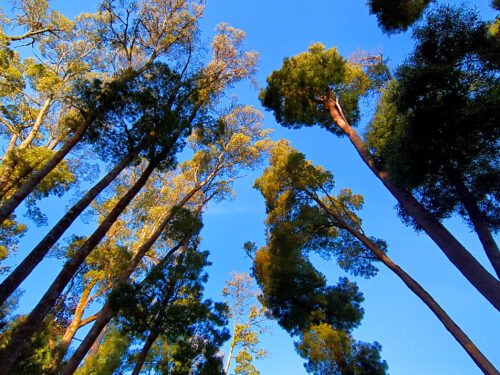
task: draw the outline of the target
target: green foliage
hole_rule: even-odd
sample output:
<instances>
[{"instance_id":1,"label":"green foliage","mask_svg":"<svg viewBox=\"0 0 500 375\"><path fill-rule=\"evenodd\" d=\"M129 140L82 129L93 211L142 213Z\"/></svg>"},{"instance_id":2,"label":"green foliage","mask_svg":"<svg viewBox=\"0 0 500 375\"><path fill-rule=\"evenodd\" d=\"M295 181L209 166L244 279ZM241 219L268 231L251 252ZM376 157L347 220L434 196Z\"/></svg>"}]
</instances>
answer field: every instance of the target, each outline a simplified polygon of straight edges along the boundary
<instances>
[{"instance_id":1,"label":"green foliage","mask_svg":"<svg viewBox=\"0 0 500 375\"><path fill-rule=\"evenodd\" d=\"M319 374L326 373L338 374L385 373L386 363L380 360L378 344L357 343L349 336L352 329L358 326L363 316L361 305L363 298L356 285L345 278L340 278L336 286L327 286L325 277L315 269L308 257L308 251L315 251L327 258L335 258L341 267L351 273L368 277L373 276L377 270L373 263L375 259L371 252L344 229L346 224L361 231L361 221L353 211L361 207L363 200L361 196L354 195L346 188L336 197L329 194L334 185L331 173L315 166L281 140L271 152L271 164L255 184L266 200L268 236L267 245L256 252L254 260L254 273L263 291L262 301L281 326L292 334L301 338L301 342L297 344L297 351L310 361L306 366L308 371ZM373 239L384 251L386 247L384 241ZM369 368L375 368L375 372L369 372Z\"/></svg>"},{"instance_id":2,"label":"green foliage","mask_svg":"<svg viewBox=\"0 0 500 375\"><path fill-rule=\"evenodd\" d=\"M486 24L472 11L442 7L428 16L426 24L414 30L417 45L413 54L397 71L397 81L390 84L379 102L376 114L368 130L366 137L368 145L372 150L380 167L390 172L391 179L414 192L427 209L439 218L448 217L456 212L466 217L455 188L457 178L461 179L473 194L481 209L487 216L492 229L498 228L499 207L498 202L499 196L498 141L500 133L497 125L500 114L500 82L499 78L500 42L489 35Z\"/></svg>"},{"instance_id":3,"label":"green foliage","mask_svg":"<svg viewBox=\"0 0 500 375\"><path fill-rule=\"evenodd\" d=\"M12 367L11 367L8 373L14 375L37 374L44 374L51 375L51 356L58 336L62 334L62 327L55 321L49 318L44 321L41 329L31 338L29 343L23 350ZM0 333L0 349L2 349L8 344L13 330L23 322L26 317L17 317L15 320L11 321L7 327Z\"/></svg>"},{"instance_id":4,"label":"green foliage","mask_svg":"<svg viewBox=\"0 0 500 375\"><path fill-rule=\"evenodd\" d=\"M11 215L10 217L0 224L0 263L4 260L9 257L16 248L17 244L26 231L26 227L24 224L20 224L15 221L15 215ZM0 266L0 274L7 272L9 269L5 266Z\"/></svg>"},{"instance_id":5,"label":"green foliage","mask_svg":"<svg viewBox=\"0 0 500 375\"><path fill-rule=\"evenodd\" d=\"M369 0L368 4L370 8L370 13L376 15L380 27L387 33L394 33L402 31L405 31L419 19L421 18L422 14L429 4L436 0Z\"/></svg>"},{"instance_id":6,"label":"green foliage","mask_svg":"<svg viewBox=\"0 0 500 375\"><path fill-rule=\"evenodd\" d=\"M106 334L101 345L99 347L97 353L87 356L82 366L78 368L75 372L76 375L111 375L122 366L122 360L130 344L131 339L121 332L113 325L107 327Z\"/></svg>"},{"instance_id":7,"label":"green foliage","mask_svg":"<svg viewBox=\"0 0 500 375\"><path fill-rule=\"evenodd\" d=\"M268 313L266 308L260 305L257 299L260 295L260 291L254 288L251 276L246 274L232 273L232 280L226 280L226 285L221 293L228 299L229 313L233 321L233 335L230 347L230 352L226 361L225 372L228 373L229 368L234 350L239 350L234 358L236 363L233 373L245 375L256 375L260 374L253 364L254 359L263 359L267 354L266 350L259 348L260 343L259 336L265 329L264 324Z\"/></svg>"},{"instance_id":8,"label":"green foliage","mask_svg":"<svg viewBox=\"0 0 500 375\"><path fill-rule=\"evenodd\" d=\"M272 73L267 79L267 87L261 91L259 98L266 109L272 110L278 123L287 127L295 128L305 126L319 125L336 134L341 135L324 106L320 100L326 95L328 89L332 89L340 102L344 113L349 122L354 125L359 119L360 115L358 102L360 97L377 86L381 74L385 74L384 70L376 69L366 71L358 64L345 60L338 52L336 48L326 49L321 43L311 44L308 51L291 58L285 58L281 69Z\"/></svg>"},{"instance_id":9,"label":"green foliage","mask_svg":"<svg viewBox=\"0 0 500 375\"><path fill-rule=\"evenodd\" d=\"M386 362L380 358L381 345L376 342L372 344L354 341L351 336L344 331L339 331L326 324L321 324L312 327L309 331L303 334L300 342L296 344L296 349L300 355L309 360L305 365L307 371L312 374L319 375L385 375L388 367Z\"/></svg>"},{"instance_id":10,"label":"green foliage","mask_svg":"<svg viewBox=\"0 0 500 375\"><path fill-rule=\"evenodd\" d=\"M207 275L202 273L202 268L210 264L207 260L208 252L199 252L189 246L176 256L166 258L152 269L141 284L124 284L119 290L111 295L112 304L119 313L118 320L123 331L136 337L146 337L151 334L159 336L159 342L168 343L167 353L161 352L159 357L151 363L161 363L164 373L173 374L186 374L195 367L201 373L207 369L222 369L222 361L217 355L220 345L229 338L227 330L217 328L226 324L227 307L223 304L213 302L209 300L202 301L203 291L203 284L207 279Z\"/></svg>"}]
</instances>

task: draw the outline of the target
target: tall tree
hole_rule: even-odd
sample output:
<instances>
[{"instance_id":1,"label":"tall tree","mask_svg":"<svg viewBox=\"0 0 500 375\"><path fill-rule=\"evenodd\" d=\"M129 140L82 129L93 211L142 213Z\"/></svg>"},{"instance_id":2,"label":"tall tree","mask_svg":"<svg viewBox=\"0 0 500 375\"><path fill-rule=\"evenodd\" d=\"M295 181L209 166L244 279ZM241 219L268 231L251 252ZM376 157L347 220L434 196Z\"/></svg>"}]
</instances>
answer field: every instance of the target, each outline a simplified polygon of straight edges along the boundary
<instances>
[{"instance_id":1,"label":"tall tree","mask_svg":"<svg viewBox=\"0 0 500 375\"><path fill-rule=\"evenodd\" d=\"M312 44L308 51L291 58L286 58L281 69L272 73L267 80L268 86L259 95L264 106L273 111L277 121L284 126L296 128L302 126L320 125L335 134L347 136L364 162L398 201L406 211L440 248L448 258L477 290L496 308L500 311L500 282L487 271L469 252L409 191L395 183L388 172L379 168L373 155L350 123L355 124L359 118L359 97L379 85L381 74L386 75L386 69L380 64L372 65L363 70L359 63L346 61L334 48L326 50L322 44Z\"/></svg>"},{"instance_id":2,"label":"tall tree","mask_svg":"<svg viewBox=\"0 0 500 375\"><path fill-rule=\"evenodd\" d=\"M263 332L266 318L266 310L257 300L260 293L253 285L253 281L250 275L238 273L231 273L231 280L226 280L226 285L221 293L227 298L230 317L232 321L232 336L224 370L224 374L228 375L230 364L234 356L236 365L233 371L237 374L248 375L256 375L260 374L253 364L254 359L263 359L267 354L266 350L259 348L260 344L259 335ZM232 353L239 348L239 352L235 355Z\"/></svg>"},{"instance_id":3,"label":"tall tree","mask_svg":"<svg viewBox=\"0 0 500 375\"><path fill-rule=\"evenodd\" d=\"M414 51L396 73L396 81L391 84L378 106L378 111L368 129L366 138L380 168L388 171L395 182L411 191L433 215L440 219L448 217L456 213L463 217L475 230L496 273L500 278L500 252L492 235L500 228L499 186L500 180L498 141L500 134L497 124L500 113L499 97L500 83L499 75L500 41L490 35L488 29L489 25L479 19L477 13L463 8L441 7L427 16L425 24L415 29L414 38L417 43Z\"/></svg>"},{"instance_id":4,"label":"tall tree","mask_svg":"<svg viewBox=\"0 0 500 375\"><path fill-rule=\"evenodd\" d=\"M189 77L184 76L185 69L178 74L170 75L164 64L153 65L149 71L150 75L143 81L144 87L133 87L140 92L141 101L131 103L133 111L121 113L137 121L146 129L150 129L150 139L147 145L145 156L149 161L142 175L118 202L108 216L67 263L47 292L24 323L14 333L9 344L0 355L8 363L14 360L12 353L19 352L22 346L36 330L42 317L45 316L58 297L84 260L105 235L114 222L144 185L153 171L158 167L165 168L172 164L176 153L184 144L193 127L208 126L204 109L209 107L225 88L234 83L249 76L253 72L257 54L238 51L244 37L244 33L225 24L219 26L212 47L214 51L213 60L200 70L189 71ZM175 83L173 92L169 91L173 79ZM5 371L9 370L7 364Z\"/></svg>"},{"instance_id":5,"label":"tall tree","mask_svg":"<svg viewBox=\"0 0 500 375\"><path fill-rule=\"evenodd\" d=\"M331 193L334 186L332 174L306 161L303 155L295 151L285 142L281 142L272 152L271 165L256 182L256 186L262 193L265 199L268 216L266 223L269 229L270 235L268 242L267 258L256 259L256 267L261 267L260 262L273 261L273 244L288 241L289 246L296 246L298 251L305 257L308 251L315 251L327 259L334 258L342 269L354 274L366 277L373 276L377 271L374 261L380 261L392 271L427 305L465 350L485 374L498 374L494 367L430 295L411 277L387 256L385 242L367 236L362 229L361 220L355 213L363 204L363 196L355 195L348 189L344 189L336 196ZM339 353L345 351L347 356L352 363L363 364L371 348L376 351L367 357L376 360L377 345L357 344L342 332L334 333L326 326L319 326L309 335L303 337L308 339L299 345L299 351L306 353L316 352L321 349L314 348L316 342L320 348L326 344L329 348L320 361L321 366L311 363L311 368L316 369L334 360L339 360ZM374 369L381 368L376 363L372 363ZM347 363L337 363L340 369ZM312 339L313 343L306 343ZM294 290L287 292L293 294Z\"/></svg>"},{"instance_id":6,"label":"tall tree","mask_svg":"<svg viewBox=\"0 0 500 375\"><path fill-rule=\"evenodd\" d=\"M110 0L102 3L101 12L85 22L82 28L94 38L99 35L100 42L107 41L99 45L103 51L112 51L111 55L104 53L105 59L104 64L89 64L106 74L89 74L89 79L83 80L96 82L96 78L103 82L102 88L89 104L83 107L77 102L72 104L73 111L61 117L66 125L70 133L65 135L66 141L54 154L26 179L0 207L0 221L3 222L14 210L66 156L83 137L96 118L114 107L117 99L116 90L143 73L158 58L176 52L184 46L192 46L198 19L202 16L203 7L194 2L165 0L150 0L142 2L139 7L135 2L119 2ZM99 30L94 32L87 30ZM108 67L112 70L106 71Z\"/></svg>"}]
</instances>

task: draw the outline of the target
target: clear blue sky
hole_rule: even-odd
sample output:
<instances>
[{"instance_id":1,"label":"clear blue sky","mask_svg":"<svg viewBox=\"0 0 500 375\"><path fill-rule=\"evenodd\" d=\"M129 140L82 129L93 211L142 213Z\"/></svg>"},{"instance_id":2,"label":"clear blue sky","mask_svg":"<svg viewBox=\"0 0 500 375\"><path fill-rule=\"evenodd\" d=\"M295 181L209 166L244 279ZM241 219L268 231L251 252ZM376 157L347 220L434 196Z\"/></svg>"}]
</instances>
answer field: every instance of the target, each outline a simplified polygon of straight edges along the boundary
<instances>
[{"instance_id":1,"label":"clear blue sky","mask_svg":"<svg viewBox=\"0 0 500 375\"><path fill-rule=\"evenodd\" d=\"M390 257L425 287L494 364L500 368L500 315L466 281L426 236L417 234L399 222L394 209L395 201L361 161L347 139L336 137L318 128L287 130L276 124L271 113L265 113L264 126L274 129L273 139L286 138L310 160L333 172L338 188L348 187L365 197L365 207L361 213L366 233L387 240ZM391 67L395 67L413 46L409 34L387 37L377 27L375 17L369 15L364 1L317 0L312 2L289 0L208 0L202 26L202 37L208 41L216 24L226 22L245 31L247 35L246 48L260 53L260 68L256 78L259 85L264 87L266 77L274 70L280 68L283 58L305 51L312 42L320 41L328 47L338 46L339 52L347 56L358 48L370 51L380 51L389 58ZM383 347L382 356L388 362L390 374L450 374L459 375L480 374L479 370L458 344L422 302L413 295L398 278L381 266L380 274L369 280L357 279L365 298L365 317L360 328L354 331L355 338L365 341L378 341ZM261 172L257 171L238 181L236 187L237 199L210 208L204 215L203 248L211 251L210 279L207 290L210 297L216 299L231 271L248 272L251 264L241 249L243 242L250 240L262 245L264 241L264 204L258 192L252 189L253 181ZM262 375L306 374L289 336L277 326L272 325L272 335L264 336L263 343L270 352L270 357L256 364ZM23 285L27 292L21 306L25 312L44 291L41 280L49 283L58 271L57 262L50 260ZM458 218L446 222L453 232L487 268L487 263L476 238ZM94 11L96 2L53 0L52 6L67 16ZM263 111L257 98L258 91L243 83L232 89L242 103L253 105ZM317 265L333 283L344 274L334 263L318 260ZM490 18L489 0L473 2ZM23 254L38 237L34 235L27 238L19 253ZM374 109L368 101L365 105L364 125Z\"/></svg>"}]
</instances>

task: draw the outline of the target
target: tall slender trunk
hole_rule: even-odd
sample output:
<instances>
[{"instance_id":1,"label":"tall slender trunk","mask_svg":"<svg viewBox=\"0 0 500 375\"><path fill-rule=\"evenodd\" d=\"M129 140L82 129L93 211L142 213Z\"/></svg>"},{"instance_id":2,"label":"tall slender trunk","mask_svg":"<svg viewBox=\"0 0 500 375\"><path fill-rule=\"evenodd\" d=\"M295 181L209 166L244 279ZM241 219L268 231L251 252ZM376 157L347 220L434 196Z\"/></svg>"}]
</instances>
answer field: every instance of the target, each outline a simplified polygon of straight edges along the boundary
<instances>
[{"instance_id":1,"label":"tall slender trunk","mask_svg":"<svg viewBox=\"0 0 500 375\"><path fill-rule=\"evenodd\" d=\"M131 201L147 181L149 177L161 159L156 159L151 161L140 177L115 206L95 231L82 246L65 265L48 290L30 314L24 323L19 326L13 333L8 345L0 352L0 363L2 363L2 368L0 368L0 374L7 374L10 368L31 337L40 327L42 322L56 301L59 296L85 259L106 234L109 229Z\"/></svg>"},{"instance_id":2,"label":"tall slender trunk","mask_svg":"<svg viewBox=\"0 0 500 375\"><path fill-rule=\"evenodd\" d=\"M84 135L86 130L93 120L92 118L86 118L83 122L76 130L71 138L67 140L64 144L41 168L36 171L19 187L15 193L0 206L0 225L19 205L36 187L42 180L48 174L58 165L61 160L65 157Z\"/></svg>"},{"instance_id":3,"label":"tall slender trunk","mask_svg":"<svg viewBox=\"0 0 500 375\"><path fill-rule=\"evenodd\" d=\"M325 102L325 107L328 112L337 125L348 137L362 159L409 214L415 219L418 224L440 248L446 256L466 278L496 309L500 311L500 282L487 271L451 234L434 216L430 213L406 190L397 186L391 182L387 173L378 170L375 165L373 158L363 141L352 127L348 123L344 116L340 107L330 96Z\"/></svg>"},{"instance_id":4,"label":"tall slender trunk","mask_svg":"<svg viewBox=\"0 0 500 375\"><path fill-rule=\"evenodd\" d=\"M132 151L127 155L105 176L76 203L59 221L20 264L16 268L0 285L0 305L2 305L5 301L19 286L24 280L41 261L53 245L55 244L74 221L90 204L116 177L123 169L127 167L130 163L137 155L138 149Z\"/></svg>"},{"instance_id":5,"label":"tall slender trunk","mask_svg":"<svg viewBox=\"0 0 500 375\"><path fill-rule=\"evenodd\" d=\"M96 355L101 344L103 339L106 332L107 326L104 326L94 343L92 345L89 351L89 356L91 356Z\"/></svg>"},{"instance_id":6,"label":"tall slender trunk","mask_svg":"<svg viewBox=\"0 0 500 375\"><path fill-rule=\"evenodd\" d=\"M360 241L367 248L385 265L399 277L430 309L452 335L464 349L484 374L491 375L500 375L495 368L461 329L422 286L417 282L395 263L377 246L366 236L343 220L341 216L337 214L324 205L321 200L309 194L318 204L321 208L345 229Z\"/></svg>"},{"instance_id":7,"label":"tall slender trunk","mask_svg":"<svg viewBox=\"0 0 500 375\"><path fill-rule=\"evenodd\" d=\"M131 375L138 375L143 366L148 353L151 347L156 340L159 334L158 332L152 331L151 331L147 338L145 343L142 349L136 362L135 366Z\"/></svg>"},{"instance_id":8,"label":"tall slender trunk","mask_svg":"<svg viewBox=\"0 0 500 375\"><path fill-rule=\"evenodd\" d=\"M65 331L61 340L58 344L51 360L52 362L52 368L55 369L58 367L66 353L73 338L79 328L85 309L88 304L89 300L89 296L92 290L95 285L95 282L91 282L85 286L81 295L71 322Z\"/></svg>"},{"instance_id":9,"label":"tall slender trunk","mask_svg":"<svg viewBox=\"0 0 500 375\"><path fill-rule=\"evenodd\" d=\"M104 305L99 316L94 324L71 358L67 362L65 367L60 375L68 375L73 374L76 369L87 353L89 349L93 344L99 335L101 331L109 322L113 316L108 299ZM171 210L148 240L140 247L129 266L120 277L120 282L126 282L144 256L154 244L163 231L173 215ZM212 181L220 170L219 166L213 170L205 179L184 196L184 198L175 205L178 207L183 207L195 194ZM169 257L182 243L182 242L167 253L165 258Z\"/></svg>"},{"instance_id":10,"label":"tall slender trunk","mask_svg":"<svg viewBox=\"0 0 500 375\"><path fill-rule=\"evenodd\" d=\"M477 202L461 178L456 171L448 171L448 175L456 190L461 202L465 208L477 234L485 252L498 277L500 278L500 251L491 233L487 220L477 205Z\"/></svg>"},{"instance_id":11,"label":"tall slender trunk","mask_svg":"<svg viewBox=\"0 0 500 375\"><path fill-rule=\"evenodd\" d=\"M38 134L40 126L41 126L50 107L54 100L50 97L46 99L40 109L36 119L28 135L19 146L19 149L24 149L31 145L32 142Z\"/></svg>"}]
</instances>

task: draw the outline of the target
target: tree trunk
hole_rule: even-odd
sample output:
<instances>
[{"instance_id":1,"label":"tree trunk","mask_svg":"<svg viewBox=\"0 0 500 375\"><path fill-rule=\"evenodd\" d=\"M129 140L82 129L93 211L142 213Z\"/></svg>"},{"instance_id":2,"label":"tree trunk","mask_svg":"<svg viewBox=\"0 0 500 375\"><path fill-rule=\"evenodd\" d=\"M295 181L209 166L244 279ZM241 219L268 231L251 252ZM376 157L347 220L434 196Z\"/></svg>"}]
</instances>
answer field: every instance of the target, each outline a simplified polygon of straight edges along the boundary
<instances>
[{"instance_id":1,"label":"tree trunk","mask_svg":"<svg viewBox=\"0 0 500 375\"><path fill-rule=\"evenodd\" d=\"M86 130L91 123L93 119L87 118L77 129L71 138L66 141L59 151L54 154L40 169L36 171L19 187L15 193L0 206L0 224L12 213L27 196L31 193L47 174L51 172L59 163L71 150L83 136Z\"/></svg>"},{"instance_id":2,"label":"tree trunk","mask_svg":"<svg viewBox=\"0 0 500 375\"><path fill-rule=\"evenodd\" d=\"M87 353L89 349L93 344L99 335L101 331L109 322L112 319L113 315L107 300L97 320L87 335L73 355L68 361L61 375L68 375L73 374L76 369ZM126 282L144 256L154 244L161 234L172 217L172 212L170 212L147 241L140 247L129 266L120 277L120 282ZM216 169L202 182L196 186L188 193L184 197L176 206L183 207L191 198L214 178L220 169ZM182 241L175 247L166 254L165 258L171 255L182 243Z\"/></svg>"},{"instance_id":3,"label":"tree trunk","mask_svg":"<svg viewBox=\"0 0 500 375\"><path fill-rule=\"evenodd\" d=\"M448 258L466 278L496 309L500 311L500 282L487 271L451 234L446 228L415 199L408 191L393 184L390 180L388 174L377 169L371 154L362 140L352 127L348 123L341 111L340 106L329 97L326 102L325 106L331 117L342 131L347 135L362 159L409 214L415 219L418 224L430 237L435 242Z\"/></svg>"},{"instance_id":4,"label":"tree trunk","mask_svg":"<svg viewBox=\"0 0 500 375\"><path fill-rule=\"evenodd\" d=\"M425 303L468 354L485 375L500 375L495 368L468 337L440 306L425 289L395 263L377 246L367 237L344 221L341 217L327 207L318 199L313 198L321 208L345 229L366 246L374 255L392 271Z\"/></svg>"},{"instance_id":5,"label":"tree trunk","mask_svg":"<svg viewBox=\"0 0 500 375\"><path fill-rule=\"evenodd\" d=\"M5 301L19 286L25 279L42 260L49 250L55 244L74 221L90 204L118 175L122 170L128 166L133 159L137 156L138 150L136 149L123 158L117 165L78 201L59 221L51 230L5 280L0 284L0 305L2 305Z\"/></svg>"},{"instance_id":6,"label":"tree trunk","mask_svg":"<svg viewBox=\"0 0 500 375\"><path fill-rule=\"evenodd\" d=\"M119 201L96 230L87 240L84 244L64 266L62 270L37 305L30 314L24 323L19 326L13 333L8 345L0 352L0 363L2 363L2 368L0 368L0 374L7 374L12 365L21 351L29 341L32 336L40 327L41 323L52 307L61 293L85 259L106 234L106 233L130 202L144 185L160 160L159 158L151 161L140 177L123 197Z\"/></svg>"},{"instance_id":7,"label":"tree trunk","mask_svg":"<svg viewBox=\"0 0 500 375\"><path fill-rule=\"evenodd\" d=\"M92 345L89 351L89 356L91 356L96 355L101 344L103 339L106 332L107 326L104 326L101 331L97 338Z\"/></svg>"},{"instance_id":8,"label":"tree trunk","mask_svg":"<svg viewBox=\"0 0 500 375\"><path fill-rule=\"evenodd\" d=\"M448 174L452 183L453 183L458 196L461 202L464 206L478 236L487 256L497 275L500 279L500 251L493 237L489 226L485 217L477 205L476 200L464 183L462 178L454 171L449 171Z\"/></svg>"},{"instance_id":9,"label":"tree trunk","mask_svg":"<svg viewBox=\"0 0 500 375\"><path fill-rule=\"evenodd\" d=\"M58 344L51 361L52 361L51 367L55 369L59 366L68 349L71 342L78 329L79 329L83 314L88 303L90 293L95 285L95 282L92 282L84 287L83 291L78 303L72 320L70 324L65 331L61 340Z\"/></svg>"},{"instance_id":10,"label":"tree trunk","mask_svg":"<svg viewBox=\"0 0 500 375\"><path fill-rule=\"evenodd\" d=\"M137 360L133 371L131 375L138 375L143 366L148 353L151 347L156 340L158 336L159 333L157 332L152 331L147 338L147 339L141 351Z\"/></svg>"}]
</instances>

